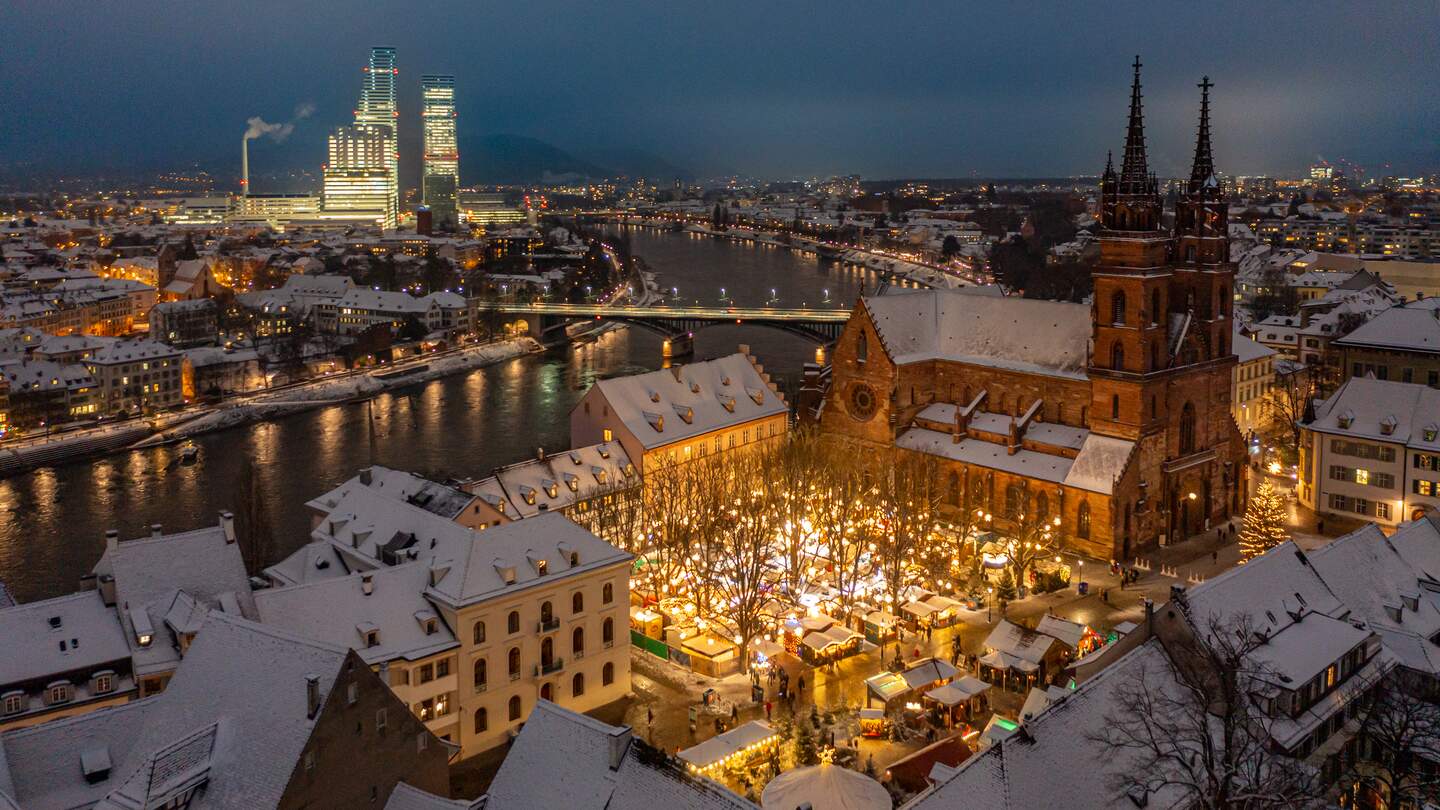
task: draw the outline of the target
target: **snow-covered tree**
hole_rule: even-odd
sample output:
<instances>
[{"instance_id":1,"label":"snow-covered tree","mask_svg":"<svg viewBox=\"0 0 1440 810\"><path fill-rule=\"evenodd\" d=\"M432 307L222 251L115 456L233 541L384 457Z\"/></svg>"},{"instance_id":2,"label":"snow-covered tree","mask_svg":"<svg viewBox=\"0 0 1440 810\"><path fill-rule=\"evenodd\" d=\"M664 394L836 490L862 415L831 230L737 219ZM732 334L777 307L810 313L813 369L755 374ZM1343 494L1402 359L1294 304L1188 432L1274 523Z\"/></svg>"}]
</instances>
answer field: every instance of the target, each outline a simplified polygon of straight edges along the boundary
<instances>
[{"instance_id":1,"label":"snow-covered tree","mask_svg":"<svg viewBox=\"0 0 1440 810\"><path fill-rule=\"evenodd\" d=\"M1242 561L1248 561L1289 539L1286 529L1286 510L1284 497L1267 481L1262 481L1255 490L1244 516L1239 541Z\"/></svg>"}]
</instances>

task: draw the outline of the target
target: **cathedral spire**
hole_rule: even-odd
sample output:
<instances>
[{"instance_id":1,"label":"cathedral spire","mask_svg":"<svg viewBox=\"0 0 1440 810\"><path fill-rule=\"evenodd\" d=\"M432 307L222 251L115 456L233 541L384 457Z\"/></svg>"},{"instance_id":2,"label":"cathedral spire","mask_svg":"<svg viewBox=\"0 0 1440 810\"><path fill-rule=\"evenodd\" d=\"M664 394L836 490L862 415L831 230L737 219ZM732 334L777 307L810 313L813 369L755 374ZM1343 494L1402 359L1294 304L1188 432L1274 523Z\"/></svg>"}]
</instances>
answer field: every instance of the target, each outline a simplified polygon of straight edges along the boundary
<instances>
[{"instance_id":1,"label":"cathedral spire","mask_svg":"<svg viewBox=\"0 0 1440 810\"><path fill-rule=\"evenodd\" d=\"M1191 194L1200 194L1212 180L1215 174L1211 145L1208 90L1213 86L1206 75L1198 86L1202 90L1202 94L1197 139L1191 176L1188 189Z\"/></svg>"},{"instance_id":2,"label":"cathedral spire","mask_svg":"<svg viewBox=\"0 0 1440 810\"><path fill-rule=\"evenodd\" d=\"M1141 62L1137 54L1133 66L1134 72L1128 126L1120 180L1120 194L1148 194L1149 178L1143 129L1143 119L1140 74Z\"/></svg>"}]
</instances>

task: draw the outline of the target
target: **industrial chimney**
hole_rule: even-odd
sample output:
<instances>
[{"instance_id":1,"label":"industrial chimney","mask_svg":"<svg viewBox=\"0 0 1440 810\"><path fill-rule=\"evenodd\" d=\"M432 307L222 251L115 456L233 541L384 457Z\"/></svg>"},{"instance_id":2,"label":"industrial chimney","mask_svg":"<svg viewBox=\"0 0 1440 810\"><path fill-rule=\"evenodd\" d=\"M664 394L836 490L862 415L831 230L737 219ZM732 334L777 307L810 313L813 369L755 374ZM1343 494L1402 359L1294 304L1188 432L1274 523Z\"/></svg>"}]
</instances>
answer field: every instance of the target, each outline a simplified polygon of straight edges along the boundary
<instances>
[{"instance_id":1,"label":"industrial chimney","mask_svg":"<svg viewBox=\"0 0 1440 810\"><path fill-rule=\"evenodd\" d=\"M241 194L242 197L248 196L249 177L248 162L248 144L249 138L247 137L242 139L242 161Z\"/></svg>"}]
</instances>

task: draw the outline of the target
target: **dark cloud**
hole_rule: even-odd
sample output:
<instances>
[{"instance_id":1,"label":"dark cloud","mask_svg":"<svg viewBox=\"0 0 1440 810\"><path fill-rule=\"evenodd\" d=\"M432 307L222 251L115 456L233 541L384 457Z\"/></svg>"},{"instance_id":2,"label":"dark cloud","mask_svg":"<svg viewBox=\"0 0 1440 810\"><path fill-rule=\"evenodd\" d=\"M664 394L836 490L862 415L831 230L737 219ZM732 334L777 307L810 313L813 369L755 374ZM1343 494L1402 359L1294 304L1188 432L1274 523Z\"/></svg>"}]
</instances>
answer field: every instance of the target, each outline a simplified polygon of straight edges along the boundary
<instances>
[{"instance_id":1,"label":"dark cloud","mask_svg":"<svg viewBox=\"0 0 1440 810\"><path fill-rule=\"evenodd\" d=\"M199 4L73 2L69 0L13 0L0 8L5 109L0 116L0 162L98 156L117 161L205 158L227 149L252 116L284 121L297 104L313 103L313 117L295 116L287 148L310 147L321 162L324 132L351 115L368 46L398 47L405 128L417 129L418 77L428 71L457 74L461 127L472 134L509 133L538 138L572 151L643 150L701 171L723 167L774 177L856 170L868 176L1052 175L1095 171L1123 136L1129 60L1141 52L1156 168L1176 172L1188 158L1199 75L1214 79L1217 161L1235 173L1292 171L1320 155L1410 171L1440 164L1439 16L1432 1L1410 3L1008 3L738 2L717 4L612 2L463 3L278 1Z\"/></svg>"}]
</instances>

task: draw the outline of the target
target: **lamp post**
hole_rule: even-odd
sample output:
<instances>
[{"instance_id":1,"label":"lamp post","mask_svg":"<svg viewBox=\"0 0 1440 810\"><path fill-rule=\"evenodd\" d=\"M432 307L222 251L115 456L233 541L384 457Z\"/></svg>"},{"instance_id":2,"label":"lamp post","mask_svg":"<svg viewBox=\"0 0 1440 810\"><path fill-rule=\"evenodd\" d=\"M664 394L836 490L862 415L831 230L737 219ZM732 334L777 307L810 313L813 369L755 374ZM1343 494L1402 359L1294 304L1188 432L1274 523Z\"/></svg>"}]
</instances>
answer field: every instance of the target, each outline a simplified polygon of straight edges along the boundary
<instances>
[{"instance_id":1,"label":"lamp post","mask_svg":"<svg viewBox=\"0 0 1440 810\"><path fill-rule=\"evenodd\" d=\"M987 596L986 600L987 612L987 625L992 619L991 607L992 603L991 596L993 593L993 586L987 586Z\"/></svg>"}]
</instances>

